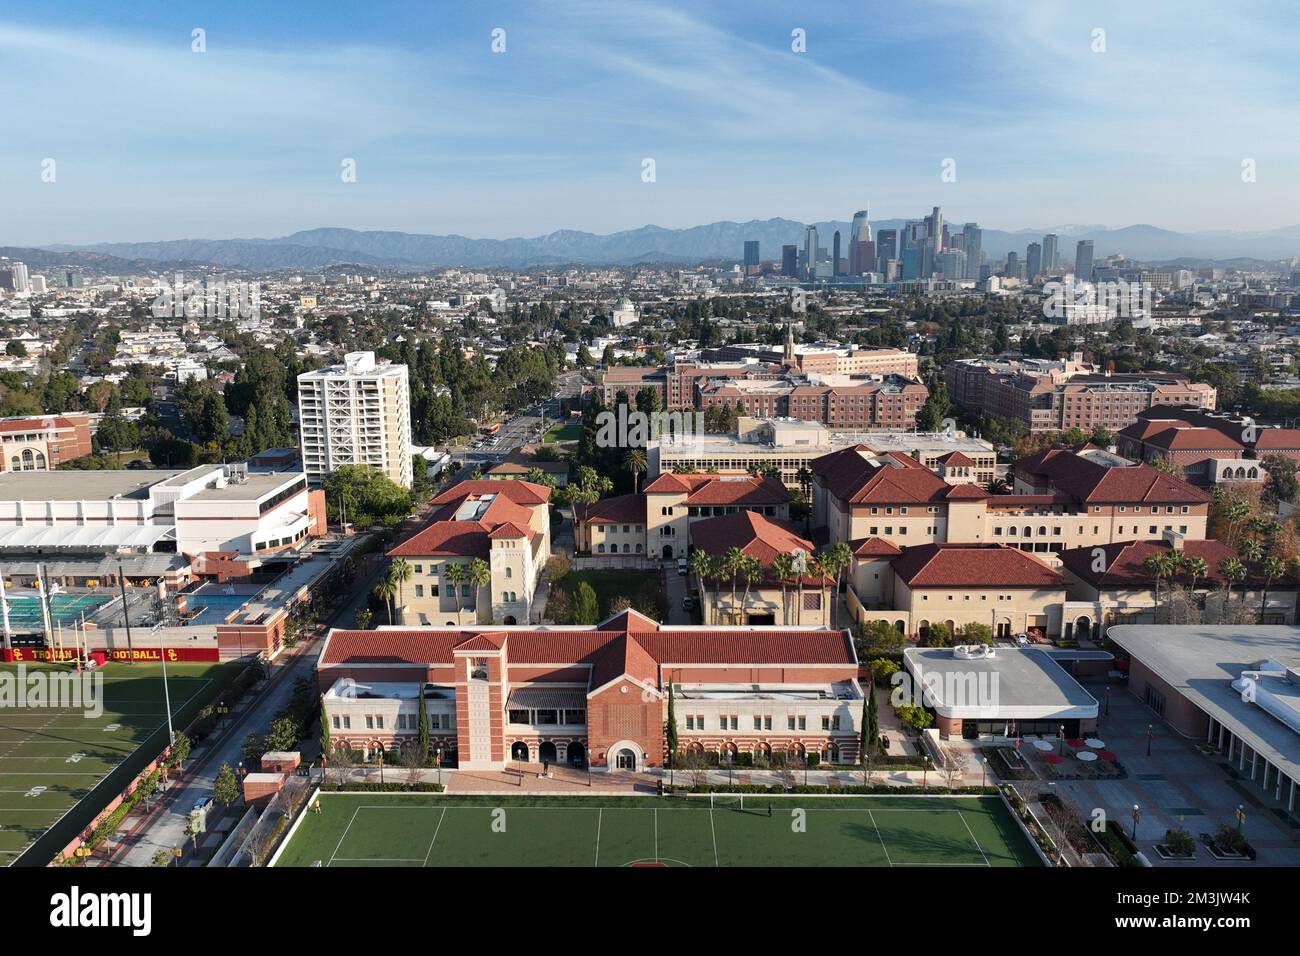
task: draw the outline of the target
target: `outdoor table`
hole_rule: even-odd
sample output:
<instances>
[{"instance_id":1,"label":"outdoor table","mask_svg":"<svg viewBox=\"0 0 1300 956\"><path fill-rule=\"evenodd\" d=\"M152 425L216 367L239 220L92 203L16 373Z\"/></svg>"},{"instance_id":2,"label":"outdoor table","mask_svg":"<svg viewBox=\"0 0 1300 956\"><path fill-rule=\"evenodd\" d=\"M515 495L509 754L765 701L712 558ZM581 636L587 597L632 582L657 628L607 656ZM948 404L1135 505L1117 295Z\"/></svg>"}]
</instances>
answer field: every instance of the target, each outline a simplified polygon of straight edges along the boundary
<instances>
[{"instance_id":1,"label":"outdoor table","mask_svg":"<svg viewBox=\"0 0 1300 956\"><path fill-rule=\"evenodd\" d=\"M1040 751L1051 751L1055 749L1055 745L1051 742L1046 740L1039 739L1033 741L1033 746Z\"/></svg>"},{"instance_id":2,"label":"outdoor table","mask_svg":"<svg viewBox=\"0 0 1300 956\"><path fill-rule=\"evenodd\" d=\"M1098 750L1106 748L1103 740L1094 737L1090 737L1085 740L1086 745L1090 748Z\"/></svg>"},{"instance_id":3,"label":"outdoor table","mask_svg":"<svg viewBox=\"0 0 1300 956\"><path fill-rule=\"evenodd\" d=\"M1084 762L1092 762L1097 760L1098 758L1096 753L1092 751L1081 751L1076 754L1077 759Z\"/></svg>"}]
</instances>

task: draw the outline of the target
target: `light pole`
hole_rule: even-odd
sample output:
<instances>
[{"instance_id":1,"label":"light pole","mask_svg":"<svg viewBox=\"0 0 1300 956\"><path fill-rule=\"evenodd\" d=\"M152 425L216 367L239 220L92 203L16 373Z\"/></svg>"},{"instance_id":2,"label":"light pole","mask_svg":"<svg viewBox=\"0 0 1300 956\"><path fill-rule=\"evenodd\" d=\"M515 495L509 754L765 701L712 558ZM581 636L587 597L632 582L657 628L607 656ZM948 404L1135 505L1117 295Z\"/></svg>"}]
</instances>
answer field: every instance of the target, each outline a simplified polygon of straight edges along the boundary
<instances>
[{"instance_id":1,"label":"light pole","mask_svg":"<svg viewBox=\"0 0 1300 956\"><path fill-rule=\"evenodd\" d=\"M168 732L169 747L175 743L175 737L172 720L166 661L166 654L160 639L158 643L160 661L161 659ZM157 636L161 622L154 625L153 634Z\"/></svg>"},{"instance_id":2,"label":"light pole","mask_svg":"<svg viewBox=\"0 0 1300 956\"><path fill-rule=\"evenodd\" d=\"M1152 724L1148 724L1147 733L1147 747L1146 752L1147 756L1151 756L1152 752L1152 744L1154 728Z\"/></svg>"},{"instance_id":3,"label":"light pole","mask_svg":"<svg viewBox=\"0 0 1300 956\"><path fill-rule=\"evenodd\" d=\"M1235 817L1237 821L1237 829L1239 835L1243 835L1244 822L1246 817L1244 809L1244 805L1239 804L1235 811Z\"/></svg>"},{"instance_id":4,"label":"light pole","mask_svg":"<svg viewBox=\"0 0 1300 956\"><path fill-rule=\"evenodd\" d=\"M1109 708L1111 693L1111 688L1108 684L1105 690L1105 700L1104 715L1108 717L1109 715Z\"/></svg>"},{"instance_id":5,"label":"light pole","mask_svg":"<svg viewBox=\"0 0 1300 956\"><path fill-rule=\"evenodd\" d=\"M1136 845L1137 839L1137 827L1140 820L1140 805L1134 804L1131 812L1133 824L1132 835L1132 840Z\"/></svg>"},{"instance_id":6,"label":"light pole","mask_svg":"<svg viewBox=\"0 0 1300 956\"><path fill-rule=\"evenodd\" d=\"M923 754L923 790L927 788L928 784L928 771L931 761L929 754Z\"/></svg>"},{"instance_id":7,"label":"light pole","mask_svg":"<svg viewBox=\"0 0 1300 956\"><path fill-rule=\"evenodd\" d=\"M982 755L981 754L980 759L982 777L981 780L981 788L986 787L986 781L988 758Z\"/></svg>"},{"instance_id":8,"label":"light pole","mask_svg":"<svg viewBox=\"0 0 1300 956\"><path fill-rule=\"evenodd\" d=\"M1059 728L1059 755L1063 757L1064 756L1065 736L1065 726L1063 723Z\"/></svg>"},{"instance_id":9,"label":"light pole","mask_svg":"<svg viewBox=\"0 0 1300 956\"><path fill-rule=\"evenodd\" d=\"M119 577L118 575L120 593L123 604L123 617L127 643L128 647L128 663L133 663L134 659L128 609L127 595L125 589L125 580L122 563L120 560L118 563Z\"/></svg>"}]
</instances>

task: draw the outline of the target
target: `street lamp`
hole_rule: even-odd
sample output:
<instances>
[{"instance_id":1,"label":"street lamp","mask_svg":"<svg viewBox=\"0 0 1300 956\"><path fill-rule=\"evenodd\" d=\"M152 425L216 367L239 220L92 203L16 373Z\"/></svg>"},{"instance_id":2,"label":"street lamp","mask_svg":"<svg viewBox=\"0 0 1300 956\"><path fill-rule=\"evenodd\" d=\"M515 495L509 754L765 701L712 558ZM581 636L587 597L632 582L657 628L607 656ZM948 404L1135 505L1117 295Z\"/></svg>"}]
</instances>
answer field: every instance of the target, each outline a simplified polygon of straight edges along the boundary
<instances>
[{"instance_id":1,"label":"street lamp","mask_svg":"<svg viewBox=\"0 0 1300 956\"><path fill-rule=\"evenodd\" d=\"M1111 693L1111 688L1108 684L1105 690L1105 703L1104 712L1105 716L1109 716L1109 708Z\"/></svg>"},{"instance_id":2,"label":"street lamp","mask_svg":"<svg viewBox=\"0 0 1300 956\"><path fill-rule=\"evenodd\" d=\"M927 754L923 754L923 790L928 786L928 771L931 761L931 757Z\"/></svg>"},{"instance_id":3,"label":"street lamp","mask_svg":"<svg viewBox=\"0 0 1300 956\"><path fill-rule=\"evenodd\" d=\"M982 777L981 780L981 788L986 787L986 781L988 758L982 755L978 758L980 759Z\"/></svg>"},{"instance_id":4,"label":"street lamp","mask_svg":"<svg viewBox=\"0 0 1300 956\"><path fill-rule=\"evenodd\" d=\"M1062 757L1064 756L1065 734L1065 725L1061 724L1059 728L1059 753Z\"/></svg>"},{"instance_id":5,"label":"street lamp","mask_svg":"<svg viewBox=\"0 0 1300 956\"><path fill-rule=\"evenodd\" d=\"M1134 804L1131 811L1133 824L1132 835L1132 840L1136 845L1137 837L1137 828L1140 818L1140 805Z\"/></svg>"},{"instance_id":6,"label":"street lamp","mask_svg":"<svg viewBox=\"0 0 1300 956\"><path fill-rule=\"evenodd\" d=\"M1244 822L1246 817L1244 809L1244 805L1239 804L1235 811L1235 816L1237 823L1238 834L1243 835Z\"/></svg>"},{"instance_id":7,"label":"street lamp","mask_svg":"<svg viewBox=\"0 0 1300 956\"><path fill-rule=\"evenodd\" d=\"M1146 749L1147 756L1151 756L1152 752L1152 744L1154 728L1152 724L1148 724L1147 733L1147 751Z\"/></svg>"}]
</instances>

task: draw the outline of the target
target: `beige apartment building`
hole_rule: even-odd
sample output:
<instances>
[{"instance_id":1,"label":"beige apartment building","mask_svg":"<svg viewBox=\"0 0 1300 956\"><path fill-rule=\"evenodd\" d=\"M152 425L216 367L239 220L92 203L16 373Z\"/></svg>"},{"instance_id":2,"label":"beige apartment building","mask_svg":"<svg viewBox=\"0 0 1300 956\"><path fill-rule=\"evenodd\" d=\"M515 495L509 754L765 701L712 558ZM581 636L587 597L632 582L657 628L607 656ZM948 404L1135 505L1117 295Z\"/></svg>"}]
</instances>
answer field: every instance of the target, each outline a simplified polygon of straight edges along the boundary
<instances>
[{"instance_id":1,"label":"beige apartment building","mask_svg":"<svg viewBox=\"0 0 1300 956\"><path fill-rule=\"evenodd\" d=\"M1191 541L1205 539L1211 498L1204 490L1145 465L1106 465L1074 452L1057 450L1020 462L1017 469L1017 494L993 496L972 483L949 483L904 454L879 454L862 445L830 454L813 462L813 523L827 528L830 541L856 544L877 537L900 547L937 543L1005 544L1026 552L1053 554L1072 548L1135 540L1159 540L1169 533Z\"/></svg>"},{"instance_id":2,"label":"beige apartment building","mask_svg":"<svg viewBox=\"0 0 1300 956\"><path fill-rule=\"evenodd\" d=\"M525 624L542 612L533 602L539 575L550 555L549 488L520 480L509 481L469 480L456 484L433 499L432 504L438 508L430 524L389 551L389 557L402 557L412 568L412 578L402 584L397 623L408 625L458 626L478 623ZM473 567L484 567L488 574L480 583L473 580ZM450 565L459 565L460 574L447 572Z\"/></svg>"},{"instance_id":3,"label":"beige apartment building","mask_svg":"<svg viewBox=\"0 0 1300 956\"><path fill-rule=\"evenodd\" d=\"M934 625L942 625L959 638L963 628L972 624L988 626L995 638L1006 640L1022 633L1053 637L1061 633L1061 612L1067 591L1066 577L1033 555L1002 545L928 544L902 550L880 547L878 543L858 550L851 587L845 594L849 606L858 620L884 620L903 634L926 637Z\"/></svg>"},{"instance_id":4,"label":"beige apartment building","mask_svg":"<svg viewBox=\"0 0 1300 956\"><path fill-rule=\"evenodd\" d=\"M317 486L327 475L343 465L366 465L376 468L402 487L410 488L413 478L408 373L407 366L376 359L374 352L347 353L342 363L302 374L298 378L300 426L303 463L310 482Z\"/></svg>"}]
</instances>

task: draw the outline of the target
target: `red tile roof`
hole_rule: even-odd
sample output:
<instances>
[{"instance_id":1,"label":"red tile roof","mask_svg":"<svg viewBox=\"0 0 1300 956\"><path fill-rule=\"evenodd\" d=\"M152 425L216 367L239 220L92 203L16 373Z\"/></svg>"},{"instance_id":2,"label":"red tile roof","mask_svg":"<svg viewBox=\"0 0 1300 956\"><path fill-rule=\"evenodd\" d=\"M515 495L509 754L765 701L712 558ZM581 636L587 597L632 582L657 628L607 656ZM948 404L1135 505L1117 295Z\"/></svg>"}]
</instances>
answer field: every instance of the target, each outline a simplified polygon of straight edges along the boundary
<instances>
[{"instance_id":1,"label":"red tile roof","mask_svg":"<svg viewBox=\"0 0 1300 956\"><path fill-rule=\"evenodd\" d=\"M575 518L579 523L600 524L610 523L615 524L627 523L646 524L646 497L642 494L630 494L597 500L591 503L581 502L575 505Z\"/></svg>"},{"instance_id":2,"label":"red tile roof","mask_svg":"<svg viewBox=\"0 0 1300 956\"><path fill-rule=\"evenodd\" d=\"M1300 449L1300 430L1281 428L1263 428L1258 431L1254 449L1259 450L1293 450Z\"/></svg>"},{"instance_id":3,"label":"red tile roof","mask_svg":"<svg viewBox=\"0 0 1300 956\"><path fill-rule=\"evenodd\" d=\"M885 556L894 557L902 554L902 549L888 540L877 537L869 537L859 542L853 542L851 546L855 555L861 557L878 557Z\"/></svg>"},{"instance_id":4,"label":"red tile roof","mask_svg":"<svg viewBox=\"0 0 1300 956\"><path fill-rule=\"evenodd\" d=\"M1154 578L1142 568L1146 559L1155 555L1168 555L1174 551L1169 541L1131 541L1062 551L1059 556L1065 568L1080 579L1101 589L1139 587L1146 589L1154 589ZM1199 557L1205 561L1208 573L1197 579L1198 590L1201 585L1216 587L1224 585L1225 581L1219 572L1219 566L1226 559L1238 557L1237 551L1220 540L1182 541L1182 553L1189 557ZM1247 586L1258 587L1266 582L1258 567L1248 566ZM1273 581L1269 587L1280 589L1297 587L1297 582L1288 575ZM1178 584L1187 585L1191 584L1190 575L1181 570L1175 579ZM1094 570L1098 551L1103 551L1103 571Z\"/></svg>"},{"instance_id":5,"label":"red tile roof","mask_svg":"<svg viewBox=\"0 0 1300 956\"><path fill-rule=\"evenodd\" d=\"M489 538L494 539L507 539L530 538L535 532L523 529L513 522L505 522L494 529L489 533Z\"/></svg>"},{"instance_id":6,"label":"red tile roof","mask_svg":"<svg viewBox=\"0 0 1300 956\"><path fill-rule=\"evenodd\" d=\"M765 564L769 564L780 554L791 554L800 549L811 555L814 550L812 543L798 535L789 525L769 519L748 510L696 521L691 525L691 538L697 548L715 556L725 554L734 546L744 553L757 558Z\"/></svg>"},{"instance_id":7,"label":"red tile roof","mask_svg":"<svg viewBox=\"0 0 1300 956\"><path fill-rule=\"evenodd\" d=\"M710 506L723 505L773 505L789 502L789 492L779 479L771 477L757 477L749 475L713 475L664 473L644 488L646 494L687 494L686 504Z\"/></svg>"},{"instance_id":8,"label":"red tile roof","mask_svg":"<svg viewBox=\"0 0 1300 956\"><path fill-rule=\"evenodd\" d=\"M551 491L548 487L521 480L502 481L486 479L472 480L460 481L431 499L432 504L438 505L462 500L470 496L498 495L522 505L536 505L548 501Z\"/></svg>"},{"instance_id":9,"label":"red tile roof","mask_svg":"<svg viewBox=\"0 0 1300 956\"><path fill-rule=\"evenodd\" d=\"M388 552L389 556L419 557L428 556L450 556L487 558L491 552L487 526L478 521L440 521L429 526L397 545Z\"/></svg>"},{"instance_id":10,"label":"red tile roof","mask_svg":"<svg viewBox=\"0 0 1300 956\"><path fill-rule=\"evenodd\" d=\"M905 504L937 502L945 499L951 486L909 456L898 454L876 456L864 445L857 445L814 459L810 468L821 484L837 498L848 503ZM864 458L862 452L872 455L872 459Z\"/></svg>"},{"instance_id":11,"label":"red tile roof","mask_svg":"<svg viewBox=\"0 0 1300 956\"><path fill-rule=\"evenodd\" d=\"M455 649L486 650L504 646L510 664L572 664L592 666L592 688L625 674L656 685L658 665L756 664L781 665L814 664L856 666L856 656L846 631L819 629L728 629L666 628L634 612L626 612L599 624L599 630L570 628L494 630L420 628L381 630L331 630L318 666L394 663L445 665L453 663Z\"/></svg>"},{"instance_id":12,"label":"red tile roof","mask_svg":"<svg viewBox=\"0 0 1300 956\"><path fill-rule=\"evenodd\" d=\"M891 563L895 575L911 588L1050 588L1064 587L1066 579L1031 554L1002 545L964 544L943 543L922 545L908 548Z\"/></svg>"},{"instance_id":13,"label":"red tile roof","mask_svg":"<svg viewBox=\"0 0 1300 956\"><path fill-rule=\"evenodd\" d=\"M1209 494L1186 482L1144 464L1122 467L1107 467L1082 457L1069 450L1054 449L1022 460L1017 465L1018 472L1046 479L1055 490L1069 495L1081 502L1091 504L1114 503L1164 503L1193 504L1208 503L1211 499Z\"/></svg>"},{"instance_id":14,"label":"red tile roof","mask_svg":"<svg viewBox=\"0 0 1300 956\"><path fill-rule=\"evenodd\" d=\"M973 467L976 463L960 451L953 451L937 459L941 463L948 466L960 466Z\"/></svg>"}]
</instances>

